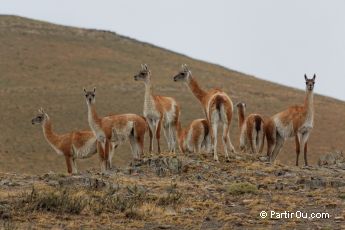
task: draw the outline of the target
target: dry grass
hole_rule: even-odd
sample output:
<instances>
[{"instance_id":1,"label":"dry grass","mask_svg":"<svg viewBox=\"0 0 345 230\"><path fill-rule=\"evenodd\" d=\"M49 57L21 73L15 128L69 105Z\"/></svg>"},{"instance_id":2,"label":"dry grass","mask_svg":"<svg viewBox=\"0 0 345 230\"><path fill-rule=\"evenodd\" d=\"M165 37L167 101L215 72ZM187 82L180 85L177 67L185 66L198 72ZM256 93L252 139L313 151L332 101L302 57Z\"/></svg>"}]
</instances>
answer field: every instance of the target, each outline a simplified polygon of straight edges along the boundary
<instances>
[{"instance_id":1,"label":"dry grass","mask_svg":"<svg viewBox=\"0 0 345 230\"><path fill-rule=\"evenodd\" d=\"M187 156L179 156L182 161L199 167L190 167L188 171L178 174L171 174L164 176L157 176L149 166L140 166L141 171L140 175L129 175L122 170L105 175L97 174L97 170L93 170L84 175L69 177L56 174L48 174L41 176L30 176L10 174L0 174L2 180L14 182L13 184L0 187L0 228L7 229L47 228L90 229L108 228L119 229L208 229L216 228L231 229L242 228L269 229L278 226L293 226L298 229L308 227L321 229L328 226L337 227L333 219L320 221L300 220L282 220L260 219L259 214L262 210L289 211L295 211L299 210L308 212L323 211L330 212L332 216L341 218L344 214L344 204L343 199L344 187L311 189L302 186L294 187L298 178L313 177L339 179L345 172L319 169L312 170L290 169L286 175L277 174L277 171L287 170L286 168L277 166L269 173L261 174L266 166L264 163L242 160L240 164L236 161L225 164L215 164L211 156L202 161L193 159ZM96 187L88 183L95 180L104 182L104 186ZM278 181L286 185L283 190L275 190L275 185ZM162 154L163 158L170 154ZM259 184L264 186L258 190ZM207 167L206 171L199 170ZM201 179L195 175L200 175Z\"/></svg>"}]
</instances>

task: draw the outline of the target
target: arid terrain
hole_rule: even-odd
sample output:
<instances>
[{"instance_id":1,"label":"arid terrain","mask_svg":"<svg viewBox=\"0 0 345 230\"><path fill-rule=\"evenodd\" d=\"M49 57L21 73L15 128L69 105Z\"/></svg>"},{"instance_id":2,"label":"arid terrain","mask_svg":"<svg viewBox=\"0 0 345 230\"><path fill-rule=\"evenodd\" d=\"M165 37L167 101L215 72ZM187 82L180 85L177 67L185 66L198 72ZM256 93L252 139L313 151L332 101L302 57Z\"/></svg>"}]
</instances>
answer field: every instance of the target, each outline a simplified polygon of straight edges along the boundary
<instances>
[{"instance_id":1,"label":"arid terrain","mask_svg":"<svg viewBox=\"0 0 345 230\"><path fill-rule=\"evenodd\" d=\"M75 176L53 173L35 175L0 173L1 184L0 189L0 227L11 229L168 229L343 229L345 225L344 216L345 200L345 168L344 157L339 158L336 166L300 168L283 165L269 165L260 161L255 157L246 154L232 158L231 163L225 164L214 163L211 157L206 155L193 155L176 157L168 154L157 156L147 156L123 169L111 171L105 174L100 174L98 169L89 170ZM262 211L288 212L293 213L300 211L307 218L280 219L276 216L263 219L259 216ZM315 219L308 217L318 213L330 214L329 218Z\"/></svg>"},{"instance_id":2,"label":"arid terrain","mask_svg":"<svg viewBox=\"0 0 345 230\"><path fill-rule=\"evenodd\" d=\"M195 119L203 117L201 106L184 84L173 82L172 77L183 63L187 64L202 87L206 89L213 87L221 88L229 94L234 103L242 101L247 103L248 114L254 112L270 116L292 105L303 103L305 92L269 82L233 70L201 61L111 32L62 26L15 16L0 16L0 107L1 115L0 130L0 228L9 229L51 228L60 229L82 228L113 229L269 229L287 228L292 229L344 229L345 169L343 160L331 162L334 166L317 167L318 159L327 153L345 150L345 102L319 95L315 95L315 125L309 140L309 157L311 168L294 167L295 153L293 140L287 141L274 166L261 161L258 157L239 153L231 156L231 161L227 164L219 145L220 163L212 162L212 155L147 155L140 162L133 162L128 145L123 145L117 150L112 162L117 168L105 174L100 174L98 156L78 161L79 175L67 176L64 158L57 155L45 140L40 126L32 126L31 119L36 115L39 108L43 107L50 117L57 133L89 129L83 88L97 87L96 106L99 115L126 113L143 113L144 84L134 81L133 76L139 71L141 63L147 63L151 69L155 94L175 97L182 107L181 117L183 127ZM331 214L331 219L302 219L280 220L276 218L261 219L259 215L262 210L317 212L327 212ZM236 110L230 133L236 149L239 143ZM300 85L305 86L302 72ZM162 137L163 150L167 148Z\"/></svg>"}]
</instances>

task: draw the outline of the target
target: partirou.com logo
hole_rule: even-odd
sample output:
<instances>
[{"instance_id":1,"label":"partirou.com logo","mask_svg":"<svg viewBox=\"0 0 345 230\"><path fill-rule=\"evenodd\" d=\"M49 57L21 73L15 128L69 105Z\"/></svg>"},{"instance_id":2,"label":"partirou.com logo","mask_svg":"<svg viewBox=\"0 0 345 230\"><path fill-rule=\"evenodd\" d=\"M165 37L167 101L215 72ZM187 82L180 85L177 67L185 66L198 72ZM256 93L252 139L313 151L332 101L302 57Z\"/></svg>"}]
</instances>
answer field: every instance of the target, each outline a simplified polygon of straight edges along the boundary
<instances>
[{"instance_id":1,"label":"partirou.com logo","mask_svg":"<svg viewBox=\"0 0 345 230\"><path fill-rule=\"evenodd\" d=\"M328 219L331 217L329 213L311 213L299 211L293 212L286 211L282 212L270 211L261 211L260 213L260 217L263 219L267 219L265 218L272 219Z\"/></svg>"}]
</instances>

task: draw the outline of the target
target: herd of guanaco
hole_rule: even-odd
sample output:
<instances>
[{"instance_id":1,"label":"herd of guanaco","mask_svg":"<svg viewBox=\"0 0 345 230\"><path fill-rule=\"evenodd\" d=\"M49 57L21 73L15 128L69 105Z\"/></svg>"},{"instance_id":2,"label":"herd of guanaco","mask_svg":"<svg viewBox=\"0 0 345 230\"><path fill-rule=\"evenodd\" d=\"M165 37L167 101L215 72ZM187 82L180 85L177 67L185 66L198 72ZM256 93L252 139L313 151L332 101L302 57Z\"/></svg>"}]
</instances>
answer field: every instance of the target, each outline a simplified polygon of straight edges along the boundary
<instances>
[{"instance_id":1,"label":"herd of guanaco","mask_svg":"<svg viewBox=\"0 0 345 230\"><path fill-rule=\"evenodd\" d=\"M217 146L218 128L222 125L222 142L226 161L230 161L229 152L236 153L230 138L230 128L234 107L231 99L223 90L214 88L207 91L201 88L191 70L184 64L181 69L172 79L176 82L184 82L202 106L205 117L194 120L185 128L181 128L180 115L180 106L174 98L164 96L154 95L152 91L151 72L145 63L134 77L134 81L142 81L145 86L145 90L143 116L132 114L123 114L101 117L97 114L95 106L96 98L96 87L89 91L84 88L84 93L88 111L88 121L91 131L76 131L61 135L54 133L51 120L47 113L41 108L38 113L32 120L32 124L41 124L45 139L57 153L65 157L68 173L77 173L76 159L87 158L99 152L102 172L111 168L111 164L115 149L120 145L128 141L134 158L138 160L143 155L145 135L148 131L150 140L149 152L153 153L154 137L157 142L157 152L161 153L160 142L160 134L162 127L169 151L175 153L178 147L181 153L199 153L203 151L213 154L214 160L218 162ZM238 117L240 133L239 143L241 152L247 152L255 154L263 152L264 140L267 139L267 156L270 162L274 162L286 139L295 137L296 146L296 163L298 167L300 151L304 151L304 161L306 166L308 165L307 156L308 139L313 126L314 119L313 92L316 77L315 73L311 80L305 74L306 92L304 104L297 106L292 106L285 110L270 117L264 117L259 114L252 114L245 116L246 103L242 102L237 104Z\"/></svg>"}]
</instances>

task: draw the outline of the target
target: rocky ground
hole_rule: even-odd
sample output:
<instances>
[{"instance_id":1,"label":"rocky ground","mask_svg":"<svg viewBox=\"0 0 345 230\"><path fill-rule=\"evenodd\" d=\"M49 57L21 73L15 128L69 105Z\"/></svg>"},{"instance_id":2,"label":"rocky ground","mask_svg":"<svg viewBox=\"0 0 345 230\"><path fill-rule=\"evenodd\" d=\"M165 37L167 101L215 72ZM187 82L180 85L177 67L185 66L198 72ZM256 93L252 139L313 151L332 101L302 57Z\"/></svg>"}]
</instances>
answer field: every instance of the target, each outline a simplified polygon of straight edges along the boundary
<instances>
[{"instance_id":1,"label":"rocky ground","mask_svg":"<svg viewBox=\"0 0 345 230\"><path fill-rule=\"evenodd\" d=\"M321 159L318 166L301 168L282 165L278 163L271 165L261 161L256 157L249 155L235 155L228 164L221 158L221 163L215 163L209 155L176 156L168 154L157 156L147 156L140 161L131 163L127 168L115 169L105 174L100 174L98 169L83 172L79 175L70 176L62 174L50 173L43 175L32 175L0 174L0 229L39 229L43 228L56 229L204 229L339 229L345 228L344 213L345 187L345 168L344 159L341 153L327 155ZM300 211L309 215L313 213L330 213L330 218L317 219L307 218L280 219L276 216L263 219L259 215L261 211L290 212Z\"/></svg>"}]
</instances>

